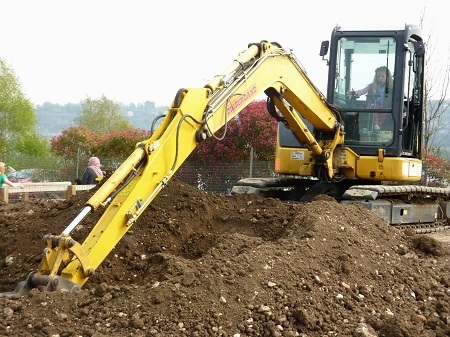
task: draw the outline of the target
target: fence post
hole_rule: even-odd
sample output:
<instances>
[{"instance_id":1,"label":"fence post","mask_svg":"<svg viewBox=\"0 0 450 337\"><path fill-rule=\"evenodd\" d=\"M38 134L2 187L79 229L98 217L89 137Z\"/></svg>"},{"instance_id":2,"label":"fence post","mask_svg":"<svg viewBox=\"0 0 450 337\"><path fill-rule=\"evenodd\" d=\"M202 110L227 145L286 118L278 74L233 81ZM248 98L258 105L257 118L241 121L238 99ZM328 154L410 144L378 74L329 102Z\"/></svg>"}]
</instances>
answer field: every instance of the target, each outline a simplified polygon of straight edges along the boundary
<instances>
[{"instance_id":1,"label":"fence post","mask_svg":"<svg viewBox=\"0 0 450 337\"><path fill-rule=\"evenodd\" d=\"M66 200L69 200L72 196L76 195L76 185L70 185L67 187L66 194Z\"/></svg>"},{"instance_id":2,"label":"fence post","mask_svg":"<svg viewBox=\"0 0 450 337\"><path fill-rule=\"evenodd\" d=\"M29 193L27 192L23 192L21 193L22 197L22 200L25 201L29 201Z\"/></svg>"},{"instance_id":3,"label":"fence post","mask_svg":"<svg viewBox=\"0 0 450 337\"><path fill-rule=\"evenodd\" d=\"M253 147L251 147L250 150L250 168L249 177L252 178L253 174Z\"/></svg>"},{"instance_id":4,"label":"fence post","mask_svg":"<svg viewBox=\"0 0 450 337\"><path fill-rule=\"evenodd\" d=\"M9 197L8 188L6 185L5 187L1 187L0 190L0 200L5 201L3 202L9 203Z\"/></svg>"},{"instance_id":5,"label":"fence post","mask_svg":"<svg viewBox=\"0 0 450 337\"><path fill-rule=\"evenodd\" d=\"M80 178L79 177L79 164L80 152L80 148L78 147L77 151L77 155L76 170L76 179Z\"/></svg>"}]
</instances>

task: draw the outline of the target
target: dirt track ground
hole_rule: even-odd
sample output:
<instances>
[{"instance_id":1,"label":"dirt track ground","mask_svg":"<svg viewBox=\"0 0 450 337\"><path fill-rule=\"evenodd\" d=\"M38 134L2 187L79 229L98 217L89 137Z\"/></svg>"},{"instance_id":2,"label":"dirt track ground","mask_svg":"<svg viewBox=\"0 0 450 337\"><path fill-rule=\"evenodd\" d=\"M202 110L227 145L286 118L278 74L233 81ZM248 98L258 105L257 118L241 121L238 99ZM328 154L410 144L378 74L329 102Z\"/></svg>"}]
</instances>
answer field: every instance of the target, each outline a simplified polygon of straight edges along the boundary
<instances>
[{"instance_id":1,"label":"dirt track ground","mask_svg":"<svg viewBox=\"0 0 450 337\"><path fill-rule=\"evenodd\" d=\"M245 195L231 197L208 194L176 181L171 181L97 270L79 293L44 293L34 290L27 296L18 299L0 298L1 311L0 336L58 336L63 337L96 336L281 336L390 336L395 337L450 336L450 302L449 247L429 235L413 235L395 230L365 209L343 205L324 197L311 202L286 205L277 200ZM38 268L44 246L41 238L46 234L59 234L77 216L92 192L84 192L67 201L58 201L0 204L0 226L2 238L0 245L0 291L10 291L32 271ZM88 216L72 235L80 242L101 215L99 211Z\"/></svg>"}]
</instances>

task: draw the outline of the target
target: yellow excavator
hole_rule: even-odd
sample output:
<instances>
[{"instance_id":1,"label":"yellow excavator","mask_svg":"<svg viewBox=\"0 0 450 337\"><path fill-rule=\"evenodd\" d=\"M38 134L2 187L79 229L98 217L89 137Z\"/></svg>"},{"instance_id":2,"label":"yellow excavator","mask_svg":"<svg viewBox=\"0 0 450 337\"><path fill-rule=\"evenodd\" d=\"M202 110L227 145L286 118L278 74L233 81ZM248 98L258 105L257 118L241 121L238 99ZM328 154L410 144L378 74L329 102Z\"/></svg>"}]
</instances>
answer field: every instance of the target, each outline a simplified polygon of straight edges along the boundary
<instances>
[{"instance_id":1,"label":"yellow excavator","mask_svg":"<svg viewBox=\"0 0 450 337\"><path fill-rule=\"evenodd\" d=\"M443 188L430 188L413 184L422 178L422 129L424 102L424 81L425 51L420 29L416 25L408 25L386 30L355 30L335 26L330 41L321 42L320 55L329 68L327 98L317 89L292 51L277 43L264 41L249 44L227 67L202 88L182 88L176 93L173 103L150 138L137 144L134 151L112 175L99 188L76 217L60 235L46 235L43 258L36 272L30 273L25 281L20 282L14 291L2 294L8 296L19 296L36 287L44 291L62 290L75 291L80 289L146 209L200 142L205 141L234 118L250 103L265 93L269 112L279 123L275 165L279 177L272 179L244 179L236 183L233 193L252 193L307 201L318 194L327 193L342 202L362 204L377 213L391 224L436 223L446 219L449 189ZM82 244L73 239L70 234L84 219L100 208L106 209ZM381 67L390 71L383 92L370 91L359 96L356 92L371 82L375 70ZM375 104L381 98L384 104Z\"/></svg>"}]
</instances>

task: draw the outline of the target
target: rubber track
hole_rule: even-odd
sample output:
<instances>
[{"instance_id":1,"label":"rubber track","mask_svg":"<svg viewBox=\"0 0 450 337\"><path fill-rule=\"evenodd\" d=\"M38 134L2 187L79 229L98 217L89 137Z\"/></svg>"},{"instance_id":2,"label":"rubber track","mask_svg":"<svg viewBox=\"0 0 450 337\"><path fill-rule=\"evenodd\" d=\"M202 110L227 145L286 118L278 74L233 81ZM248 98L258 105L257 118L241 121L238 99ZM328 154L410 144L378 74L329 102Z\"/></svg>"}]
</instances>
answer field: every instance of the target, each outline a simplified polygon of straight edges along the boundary
<instances>
[{"instance_id":1,"label":"rubber track","mask_svg":"<svg viewBox=\"0 0 450 337\"><path fill-rule=\"evenodd\" d=\"M450 195L450 188L434 187L415 185L399 185L395 186L387 185L354 185L348 189L360 189L373 191L378 193L378 196L384 196L405 195L430 196L434 196L448 198Z\"/></svg>"}]
</instances>

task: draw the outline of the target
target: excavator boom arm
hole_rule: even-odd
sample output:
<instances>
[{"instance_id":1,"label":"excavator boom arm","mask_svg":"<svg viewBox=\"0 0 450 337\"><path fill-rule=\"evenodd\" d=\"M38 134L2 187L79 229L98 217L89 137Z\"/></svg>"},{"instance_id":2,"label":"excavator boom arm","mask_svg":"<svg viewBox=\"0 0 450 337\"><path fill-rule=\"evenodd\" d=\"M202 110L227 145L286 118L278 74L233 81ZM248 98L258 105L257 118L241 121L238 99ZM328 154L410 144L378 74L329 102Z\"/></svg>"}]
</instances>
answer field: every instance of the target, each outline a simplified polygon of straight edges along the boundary
<instances>
[{"instance_id":1,"label":"excavator boom arm","mask_svg":"<svg viewBox=\"0 0 450 337\"><path fill-rule=\"evenodd\" d=\"M130 156L98 190L87 202L85 208L80 214L63 232L60 237L52 237L48 240L44 258L37 273L29 276L26 288L33 284L33 278L42 283L42 278L47 276L49 282L56 277L64 277L64 287L72 289L74 285L81 287L89 278L176 172L195 148L199 142L211 137L231 119L241 112L245 107L263 93L271 96L286 124L300 140L305 142L314 155L321 156L327 155L324 161L329 160L329 175L334 174L330 157L335 147L343 142L343 134L338 116L328 105L325 98L314 86L291 51L282 48L276 43L261 42L256 44L252 44L244 51L226 68L210 82L202 88L188 88L179 90L163 121L148 140L140 142ZM70 232L90 213L100 207L106 207L104 213L81 245L70 238ZM333 142L320 142L316 140L300 118L299 113L317 129L332 135ZM71 243L62 245L60 241Z\"/></svg>"}]
</instances>

